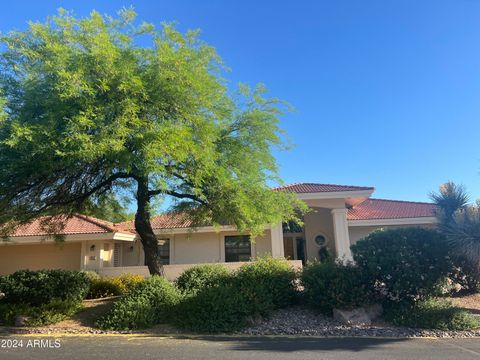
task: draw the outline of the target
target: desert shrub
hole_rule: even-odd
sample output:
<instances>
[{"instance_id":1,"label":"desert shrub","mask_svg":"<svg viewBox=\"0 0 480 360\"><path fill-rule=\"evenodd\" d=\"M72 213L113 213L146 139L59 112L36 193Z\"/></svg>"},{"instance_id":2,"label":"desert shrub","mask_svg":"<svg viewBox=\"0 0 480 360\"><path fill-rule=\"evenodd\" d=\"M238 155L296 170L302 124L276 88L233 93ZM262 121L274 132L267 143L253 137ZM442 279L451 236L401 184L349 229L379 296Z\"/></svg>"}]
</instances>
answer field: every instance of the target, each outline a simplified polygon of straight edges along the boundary
<instances>
[{"instance_id":1,"label":"desert shrub","mask_svg":"<svg viewBox=\"0 0 480 360\"><path fill-rule=\"evenodd\" d=\"M439 290L439 284L452 270L452 265L448 253L448 248L443 236L434 230L418 228L399 228L397 229L380 230L372 233L352 246L352 251L354 259L364 275L366 280L379 291L386 300L397 302L407 301L412 302L435 295Z\"/></svg>"},{"instance_id":2,"label":"desert shrub","mask_svg":"<svg viewBox=\"0 0 480 360\"><path fill-rule=\"evenodd\" d=\"M480 320L465 310L452 305L451 301L434 299L428 299L412 304L405 303L403 304L391 304L385 308L385 319L398 326L406 326L420 328L447 330L468 330L480 328Z\"/></svg>"},{"instance_id":3,"label":"desert shrub","mask_svg":"<svg viewBox=\"0 0 480 360\"><path fill-rule=\"evenodd\" d=\"M185 297L177 307L176 315L174 319L174 323L177 327L193 331L210 333L229 332L241 329L246 323L246 319L251 311L251 307L247 299L238 289L233 283L226 283L219 286L211 287L206 287L196 292Z\"/></svg>"},{"instance_id":4,"label":"desert shrub","mask_svg":"<svg viewBox=\"0 0 480 360\"><path fill-rule=\"evenodd\" d=\"M184 292L196 292L207 287L217 286L224 282L229 278L230 274L229 270L224 266L220 264L203 264L194 266L186 270L180 275L176 281L176 284L179 289Z\"/></svg>"},{"instance_id":5,"label":"desert shrub","mask_svg":"<svg viewBox=\"0 0 480 360\"><path fill-rule=\"evenodd\" d=\"M144 281L144 276L125 274L118 277L109 278L105 277L92 278L90 281L90 287L89 291L87 295L87 299L91 299L102 298L113 296L123 295L134 289L139 284Z\"/></svg>"},{"instance_id":6,"label":"desert shrub","mask_svg":"<svg viewBox=\"0 0 480 360\"><path fill-rule=\"evenodd\" d=\"M127 274L122 274L121 276L115 277L111 279L112 283L117 285L120 291L120 294L126 294L131 291L146 279L142 276L141 275Z\"/></svg>"},{"instance_id":7,"label":"desert shrub","mask_svg":"<svg viewBox=\"0 0 480 360\"><path fill-rule=\"evenodd\" d=\"M29 318L25 325L32 326L43 326L53 324L63 320L73 315L82 308L81 302L77 300L63 300L55 299L48 303L37 306L33 306L25 303L4 303L0 304L0 324L5 325L13 325L17 315L25 316Z\"/></svg>"},{"instance_id":8,"label":"desert shrub","mask_svg":"<svg viewBox=\"0 0 480 360\"><path fill-rule=\"evenodd\" d=\"M54 270L43 270L37 271L21 270L2 278L1 291L5 293L5 298L1 301L11 303L22 303L35 306L38 306L52 302L54 299L65 300L80 301L86 296L89 286L89 280L86 274L82 272L56 269Z\"/></svg>"},{"instance_id":9,"label":"desert shrub","mask_svg":"<svg viewBox=\"0 0 480 360\"><path fill-rule=\"evenodd\" d=\"M153 276L138 284L133 290L113 304L112 310L104 317L97 321L97 326L104 329L109 329L120 330L127 329L146 328L162 322L170 320L173 313L174 306L180 301L181 295L177 288L165 278L157 276Z\"/></svg>"},{"instance_id":10,"label":"desert shrub","mask_svg":"<svg viewBox=\"0 0 480 360\"><path fill-rule=\"evenodd\" d=\"M450 276L451 281L456 284L460 285L460 292L464 294L472 294L480 292L480 269L479 265L469 260L464 257L458 258L453 258L454 270Z\"/></svg>"},{"instance_id":11,"label":"desert shrub","mask_svg":"<svg viewBox=\"0 0 480 360\"><path fill-rule=\"evenodd\" d=\"M296 291L294 282L296 277L296 273L286 260L282 258L275 258L268 256L258 258L253 262L242 266L235 275L234 282L241 292L247 299L252 308L251 313L256 313L266 315L272 310L290 305L295 297Z\"/></svg>"},{"instance_id":12,"label":"desert shrub","mask_svg":"<svg viewBox=\"0 0 480 360\"><path fill-rule=\"evenodd\" d=\"M327 314L331 314L334 308L345 309L350 309L361 306L371 304L375 299L373 290L363 278L359 268L350 264L345 265L337 263L333 261L328 261L324 263L317 263L308 265L303 269L302 278L302 282L304 286L304 298L307 304Z\"/></svg>"},{"instance_id":13,"label":"desert shrub","mask_svg":"<svg viewBox=\"0 0 480 360\"><path fill-rule=\"evenodd\" d=\"M260 315L266 316L274 309L285 306L291 303L295 295L295 289L294 285L295 273L286 260L269 257L264 257L243 266L239 270L216 286L208 286L201 288L185 297L183 301L178 305L175 320L177 326L190 330L201 332L227 332L237 330L247 324L250 318Z\"/></svg>"},{"instance_id":14,"label":"desert shrub","mask_svg":"<svg viewBox=\"0 0 480 360\"><path fill-rule=\"evenodd\" d=\"M90 282L90 287L88 293L86 297L88 299L95 299L108 297L121 295L122 293L120 286L112 281L112 279L106 278L99 278Z\"/></svg>"}]
</instances>

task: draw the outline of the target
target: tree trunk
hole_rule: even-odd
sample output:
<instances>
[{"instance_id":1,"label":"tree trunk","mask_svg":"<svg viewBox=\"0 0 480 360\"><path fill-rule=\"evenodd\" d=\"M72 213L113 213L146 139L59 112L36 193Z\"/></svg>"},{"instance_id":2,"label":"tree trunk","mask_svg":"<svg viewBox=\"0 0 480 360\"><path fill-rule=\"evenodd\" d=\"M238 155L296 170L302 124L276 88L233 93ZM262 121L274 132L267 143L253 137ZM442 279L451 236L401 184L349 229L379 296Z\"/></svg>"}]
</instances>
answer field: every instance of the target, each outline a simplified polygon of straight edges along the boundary
<instances>
[{"instance_id":1,"label":"tree trunk","mask_svg":"<svg viewBox=\"0 0 480 360\"><path fill-rule=\"evenodd\" d=\"M137 205L138 207L135 218L135 228L140 237L143 246L145 257L145 263L148 267L149 271L151 275L163 275L163 270L158 253L158 242L151 225L150 218L150 197L148 193L148 179L143 178L138 180L137 197Z\"/></svg>"}]
</instances>

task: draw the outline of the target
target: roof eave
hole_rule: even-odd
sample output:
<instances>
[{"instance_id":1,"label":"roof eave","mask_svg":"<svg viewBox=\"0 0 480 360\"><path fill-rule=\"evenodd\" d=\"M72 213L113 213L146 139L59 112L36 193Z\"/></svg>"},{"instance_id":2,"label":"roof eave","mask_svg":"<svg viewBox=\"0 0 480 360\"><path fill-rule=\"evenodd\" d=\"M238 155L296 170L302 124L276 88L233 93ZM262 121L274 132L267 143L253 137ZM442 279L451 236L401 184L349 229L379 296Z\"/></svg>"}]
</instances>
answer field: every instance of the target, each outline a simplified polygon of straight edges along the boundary
<instances>
[{"instance_id":1,"label":"roof eave","mask_svg":"<svg viewBox=\"0 0 480 360\"><path fill-rule=\"evenodd\" d=\"M373 188L366 190L345 191L327 192L305 193L297 193L298 198L302 200L330 199L334 199L341 198L339 199L358 198L368 198L371 196L375 189Z\"/></svg>"}]
</instances>

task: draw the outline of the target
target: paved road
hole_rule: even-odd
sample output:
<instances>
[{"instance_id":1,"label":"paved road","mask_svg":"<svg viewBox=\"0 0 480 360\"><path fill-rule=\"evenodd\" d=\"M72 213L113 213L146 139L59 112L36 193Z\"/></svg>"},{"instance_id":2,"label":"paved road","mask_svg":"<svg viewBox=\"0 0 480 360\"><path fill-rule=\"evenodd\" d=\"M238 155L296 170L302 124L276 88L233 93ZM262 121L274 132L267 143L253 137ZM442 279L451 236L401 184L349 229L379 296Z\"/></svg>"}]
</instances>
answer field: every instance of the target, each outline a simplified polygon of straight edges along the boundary
<instances>
[{"instance_id":1,"label":"paved road","mask_svg":"<svg viewBox=\"0 0 480 360\"><path fill-rule=\"evenodd\" d=\"M363 359L367 360L388 359L453 359L457 360L480 359L480 339L452 339L446 340L432 339L400 340L384 339L361 339L357 338L343 339L295 338L229 338L207 337L185 339L154 337L104 336L51 338L45 337L12 336L0 338L0 345L13 346L12 342L5 344L6 340L23 340L22 348L10 348L0 347L0 360L7 360L58 360L81 360L89 358L97 360L109 360L174 359L178 360L187 359L229 360L244 359L280 360L287 359L320 359L324 360L337 359ZM52 348L40 348L48 345Z\"/></svg>"}]
</instances>

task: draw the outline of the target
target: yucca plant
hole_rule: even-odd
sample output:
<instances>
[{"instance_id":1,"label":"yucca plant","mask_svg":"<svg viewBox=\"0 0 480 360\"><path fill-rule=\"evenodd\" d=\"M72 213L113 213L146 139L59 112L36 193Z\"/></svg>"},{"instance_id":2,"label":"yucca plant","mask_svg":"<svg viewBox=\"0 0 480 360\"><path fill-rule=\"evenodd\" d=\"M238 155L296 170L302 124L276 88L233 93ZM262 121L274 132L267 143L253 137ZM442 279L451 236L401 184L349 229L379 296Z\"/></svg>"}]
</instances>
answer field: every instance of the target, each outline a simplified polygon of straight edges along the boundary
<instances>
[{"instance_id":1,"label":"yucca plant","mask_svg":"<svg viewBox=\"0 0 480 360\"><path fill-rule=\"evenodd\" d=\"M458 257L463 257L467 259L478 266L480 266L480 200L473 204L469 203L469 197L464 186L450 182L441 185L438 193L431 193L430 197L437 206L436 215L439 221L439 231L444 234L451 248L453 254Z\"/></svg>"}]
</instances>

